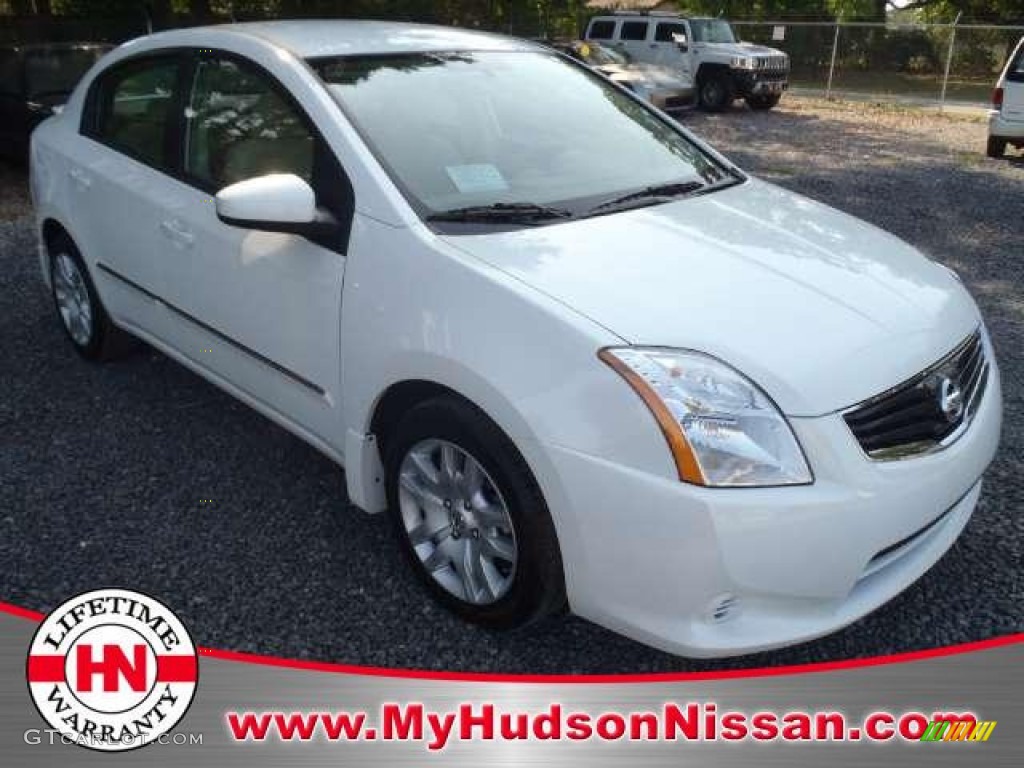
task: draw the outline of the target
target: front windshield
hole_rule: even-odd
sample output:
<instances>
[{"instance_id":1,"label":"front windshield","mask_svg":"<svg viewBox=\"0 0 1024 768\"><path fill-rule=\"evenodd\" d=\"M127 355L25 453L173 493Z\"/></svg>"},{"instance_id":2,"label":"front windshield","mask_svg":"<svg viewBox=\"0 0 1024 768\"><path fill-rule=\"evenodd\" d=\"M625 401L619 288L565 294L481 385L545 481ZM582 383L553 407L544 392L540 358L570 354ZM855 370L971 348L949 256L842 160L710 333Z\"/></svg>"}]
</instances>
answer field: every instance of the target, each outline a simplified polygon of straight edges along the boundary
<instances>
[{"instance_id":1,"label":"front windshield","mask_svg":"<svg viewBox=\"0 0 1024 768\"><path fill-rule=\"evenodd\" d=\"M702 20L691 20L690 23L694 42L717 43L736 43L737 39L731 26L727 21L719 19L706 19Z\"/></svg>"},{"instance_id":2,"label":"front windshield","mask_svg":"<svg viewBox=\"0 0 1024 768\"><path fill-rule=\"evenodd\" d=\"M422 216L464 207L514 203L556 206L577 215L602 199L660 184L694 182L705 185L733 178L728 171L679 132L604 78L551 52L459 52L333 57L310 62L358 130Z\"/></svg>"}]
</instances>

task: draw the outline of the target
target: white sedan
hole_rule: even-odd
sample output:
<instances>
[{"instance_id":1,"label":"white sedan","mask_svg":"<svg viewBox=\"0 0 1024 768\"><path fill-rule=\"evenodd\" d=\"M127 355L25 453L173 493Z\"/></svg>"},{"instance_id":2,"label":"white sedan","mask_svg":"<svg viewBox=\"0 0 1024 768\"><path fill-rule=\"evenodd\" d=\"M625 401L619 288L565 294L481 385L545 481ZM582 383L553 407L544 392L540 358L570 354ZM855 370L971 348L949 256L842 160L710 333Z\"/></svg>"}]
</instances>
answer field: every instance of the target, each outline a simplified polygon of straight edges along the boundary
<instances>
[{"instance_id":1,"label":"white sedan","mask_svg":"<svg viewBox=\"0 0 1024 768\"><path fill-rule=\"evenodd\" d=\"M1000 435L1001 395L995 356L977 307L955 275L896 238L830 208L750 177L668 118L580 64L532 43L447 28L376 22L319 21L246 24L165 32L126 43L93 67L63 110L34 133L31 172L42 272L71 345L91 361L115 355L130 337L142 338L310 443L345 467L348 498L369 513L390 510L404 551L432 595L467 619L496 627L520 625L564 608L653 646L692 656L734 655L789 644L832 632L880 606L918 578L951 546L971 516Z\"/></svg>"}]
</instances>

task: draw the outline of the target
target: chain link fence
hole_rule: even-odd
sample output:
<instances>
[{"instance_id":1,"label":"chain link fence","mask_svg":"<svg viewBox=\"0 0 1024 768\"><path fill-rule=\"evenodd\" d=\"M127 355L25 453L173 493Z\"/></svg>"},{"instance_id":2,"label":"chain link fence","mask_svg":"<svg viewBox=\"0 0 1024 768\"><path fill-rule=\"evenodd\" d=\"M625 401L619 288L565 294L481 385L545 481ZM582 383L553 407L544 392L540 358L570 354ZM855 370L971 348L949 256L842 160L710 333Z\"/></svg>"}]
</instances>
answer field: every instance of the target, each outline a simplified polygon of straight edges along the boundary
<instances>
[{"instance_id":1,"label":"chain link fence","mask_svg":"<svg viewBox=\"0 0 1024 768\"><path fill-rule=\"evenodd\" d=\"M929 105L962 104L982 107L989 101L994 83L1008 56L1024 34L1024 26L894 24L855 22L734 22L737 33L744 40L774 47L789 53L792 69L791 86L797 93L897 101Z\"/></svg>"},{"instance_id":2,"label":"chain link fence","mask_svg":"<svg viewBox=\"0 0 1024 768\"><path fill-rule=\"evenodd\" d=\"M923 105L965 104L981 107L988 103L996 77L1016 44L1024 34L1024 26L1002 26L967 24L905 24L860 22L732 21L740 38L778 48L789 54L792 68L791 86L798 94L898 101ZM40 41L85 40L120 42L155 29L189 25L196 22L183 13L154 23L141 8L135 14L104 17L31 16L0 16L0 43ZM493 19L470 17L458 20L465 26L486 28L527 38L578 35L586 23L586 14L552 13L546 3L510 6L511 13L496 25ZM272 17L277 14L251 11L216 18L220 22ZM431 18L410 18L396 12L394 17L408 20L439 21Z\"/></svg>"}]
</instances>

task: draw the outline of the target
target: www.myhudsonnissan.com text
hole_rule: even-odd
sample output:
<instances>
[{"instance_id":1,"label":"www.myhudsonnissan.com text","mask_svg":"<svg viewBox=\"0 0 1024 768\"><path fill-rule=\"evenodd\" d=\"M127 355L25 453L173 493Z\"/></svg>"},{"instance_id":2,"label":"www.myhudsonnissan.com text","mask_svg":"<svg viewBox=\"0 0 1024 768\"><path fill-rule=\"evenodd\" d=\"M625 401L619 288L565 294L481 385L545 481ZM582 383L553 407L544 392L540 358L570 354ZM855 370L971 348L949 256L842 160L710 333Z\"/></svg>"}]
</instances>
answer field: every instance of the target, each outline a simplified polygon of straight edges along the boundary
<instances>
[{"instance_id":1,"label":"www.myhudsonnissan.com text","mask_svg":"<svg viewBox=\"0 0 1024 768\"><path fill-rule=\"evenodd\" d=\"M384 703L375 723L365 711L246 712L230 711L225 714L228 732L233 740L259 742L273 739L286 742L331 741L415 741L424 743L430 751L441 751L456 741L516 741L529 739L559 741L808 741L884 741L987 742L997 722L981 720L973 713L875 711L855 720L835 711L755 711L720 710L715 703L666 703L656 711L611 711L595 714L553 704L539 711L505 711L491 704L463 704L452 710L432 712L419 703Z\"/></svg>"}]
</instances>

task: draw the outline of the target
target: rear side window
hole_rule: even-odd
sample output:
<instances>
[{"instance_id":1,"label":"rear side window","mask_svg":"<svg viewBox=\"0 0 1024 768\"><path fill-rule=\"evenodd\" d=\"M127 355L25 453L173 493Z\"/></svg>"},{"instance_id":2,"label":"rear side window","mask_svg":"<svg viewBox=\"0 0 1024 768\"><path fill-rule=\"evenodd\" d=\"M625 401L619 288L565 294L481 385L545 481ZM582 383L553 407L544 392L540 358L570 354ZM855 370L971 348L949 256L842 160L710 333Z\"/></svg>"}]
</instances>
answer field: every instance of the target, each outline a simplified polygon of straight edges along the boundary
<instances>
[{"instance_id":1,"label":"rear side window","mask_svg":"<svg viewBox=\"0 0 1024 768\"><path fill-rule=\"evenodd\" d=\"M613 21L604 20L602 21L596 21L592 22L588 36L590 39L603 40L607 40L613 37L615 25Z\"/></svg>"},{"instance_id":2,"label":"rear side window","mask_svg":"<svg viewBox=\"0 0 1024 768\"><path fill-rule=\"evenodd\" d=\"M1024 40L1022 40L1015 53L1014 59L1007 70L1006 79L1013 82L1024 82Z\"/></svg>"},{"instance_id":3,"label":"rear side window","mask_svg":"<svg viewBox=\"0 0 1024 768\"><path fill-rule=\"evenodd\" d=\"M134 61L111 70L98 82L98 91L94 96L92 128L86 131L100 141L153 167L165 169L169 166L171 132L170 128L179 66L177 58L168 57L139 61Z\"/></svg>"},{"instance_id":4,"label":"rear side window","mask_svg":"<svg viewBox=\"0 0 1024 768\"><path fill-rule=\"evenodd\" d=\"M659 42L675 42L675 35L685 35L685 29L684 25L677 23L672 23L662 22L657 24L655 36L655 40Z\"/></svg>"},{"instance_id":5,"label":"rear side window","mask_svg":"<svg viewBox=\"0 0 1024 768\"><path fill-rule=\"evenodd\" d=\"M620 39L631 41L641 41L646 39L648 28L647 22L643 21L630 21L623 23L621 32Z\"/></svg>"},{"instance_id":6,"label":"rear side window","mask_svg":"<svg viewBox=\"0 0 1024 768\"><path fill-rule=\"evenodd\" d=\"M216 189L246 179L273 173L294 173L308 182L313 181L315 139L304 118L266 76L231 59L210 59L198 61L186 112L187 126L185 133L185 170L188 175Z\"/></svg>"}]
</instances>

